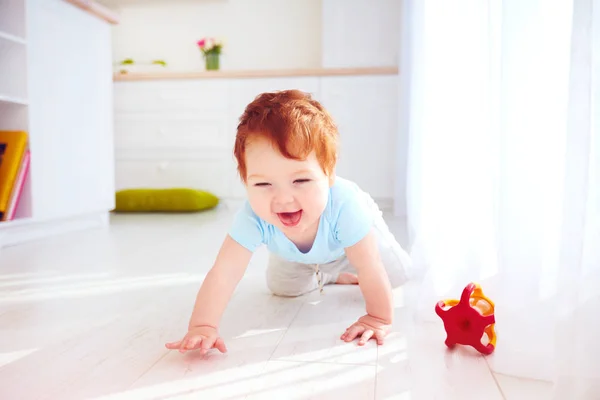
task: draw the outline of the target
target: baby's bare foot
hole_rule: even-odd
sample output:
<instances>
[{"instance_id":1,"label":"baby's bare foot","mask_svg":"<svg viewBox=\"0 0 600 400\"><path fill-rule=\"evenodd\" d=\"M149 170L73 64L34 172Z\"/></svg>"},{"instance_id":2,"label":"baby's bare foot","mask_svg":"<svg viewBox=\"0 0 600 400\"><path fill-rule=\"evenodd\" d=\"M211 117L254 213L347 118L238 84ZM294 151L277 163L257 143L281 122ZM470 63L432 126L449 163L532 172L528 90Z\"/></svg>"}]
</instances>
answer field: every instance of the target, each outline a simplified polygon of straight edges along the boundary
<instances>
[{"instance_id":1,"label":"baby's bare foot","mask_svg":"<svg viewBox=\"0 0 600 400\"><path fill-rule=\"evenodd\" d=\"M336 284L358 284L358 279L357 275L347 272L344 272L340 273L336 281Z\"/></svg>"}]
</instances>

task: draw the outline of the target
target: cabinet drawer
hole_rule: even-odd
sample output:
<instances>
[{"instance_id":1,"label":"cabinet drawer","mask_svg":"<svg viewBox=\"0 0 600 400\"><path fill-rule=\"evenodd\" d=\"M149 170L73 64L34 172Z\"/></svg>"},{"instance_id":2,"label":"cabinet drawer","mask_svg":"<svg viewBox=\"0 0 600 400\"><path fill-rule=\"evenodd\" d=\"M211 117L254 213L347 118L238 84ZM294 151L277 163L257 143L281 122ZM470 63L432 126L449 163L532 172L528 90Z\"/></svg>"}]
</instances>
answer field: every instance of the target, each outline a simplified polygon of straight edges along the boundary
<instances>
[{"instance_id":1,"label":"cabinet drawer","mask_svg":"<svg viewBox=\"0 0 600 400\"><path fill-rule=\"evenodd\" d=\"M217 111L225 112L228 108L229 102L229 83L225 80L209 80L189 81L125 82L119 82L114 85L114 105L117 112L171 111L179 111L183 110L212 112Z\"/></svg>"},{"instance_id":2,"label":"cabinet drawer","mask_svg":"<svg viewBox=\"0 0 600 400\"><path fill-rule=\"evenodd\" d=\"M196 161L182 160L149 161L145 160L122 160L116 162L116 186L117 190L132 188L163 188L186 187L210 191L220 197L230 196L230 190L232 179L237 179L230 165L225 160L200 160Z\"/></svg>"},{"instance_id":3,"label":"cabinet drawer","mask_svg":"<svg viewBox=\"0 0 600 400\"><path fill-rule=\"evenodd\" d=\"M233 136L228 134L226 120L222 118L199 118L191 116L180 116L171 118L159 117L154 117L150 115L142 116L117 116L115 123L115 145L117 149L155 149L159 148L182 149L191 149L212 148L223 149L232 146Z\"/></svg>"}]
</instances>

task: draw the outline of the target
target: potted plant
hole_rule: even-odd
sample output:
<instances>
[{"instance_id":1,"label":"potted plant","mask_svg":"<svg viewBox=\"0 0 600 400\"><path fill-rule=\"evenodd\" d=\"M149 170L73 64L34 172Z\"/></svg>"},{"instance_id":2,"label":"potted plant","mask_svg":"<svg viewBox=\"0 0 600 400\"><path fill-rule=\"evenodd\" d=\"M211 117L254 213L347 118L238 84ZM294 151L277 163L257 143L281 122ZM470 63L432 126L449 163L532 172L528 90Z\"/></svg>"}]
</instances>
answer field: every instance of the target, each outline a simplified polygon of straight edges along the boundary
<instances>
[{"instance_id":1,"label":"potted plant","mask_svg":"<svg viewBox=\"0 0 600 400\"><path fill-rule=\"evenodd\" d=\"M222 51L223 46L223 42L215 39L216 38L203 38L197 42L197 44L203 54L204 58L205 58L206 70L218 70L220 66L219 58Z\"/></svg>"}]
</instances>

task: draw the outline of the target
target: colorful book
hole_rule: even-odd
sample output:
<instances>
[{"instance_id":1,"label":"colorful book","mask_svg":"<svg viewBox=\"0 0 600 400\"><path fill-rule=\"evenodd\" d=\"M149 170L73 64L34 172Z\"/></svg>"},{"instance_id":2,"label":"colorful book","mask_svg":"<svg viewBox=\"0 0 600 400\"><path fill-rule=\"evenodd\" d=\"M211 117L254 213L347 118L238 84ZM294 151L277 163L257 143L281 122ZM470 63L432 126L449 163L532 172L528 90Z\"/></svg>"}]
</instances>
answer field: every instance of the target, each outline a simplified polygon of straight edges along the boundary
<instances>
[{"instance_id":1,"label":"colorful book","mask_svg":"<svg viewBox=\"0 0 600 400\"><path fill-rule=\"evenodd\" d=\"M12 197L13 190L17 176L21 167L23 157L28 144L28 136L26 132L20 131L0 131L0 220L4 220Z\"/></svg>"},{"instance_id":2,"label":"colorful book","mask_svg":"<svg viewBox=\"0 0 600 400\"><path fill-rule=\"evenodd\" d=\"M5 218L6 222L14 219L16 212L20 203L21 195L23 191L25 181L29 170L30 160L30 151L26 150L21 163L21 168L20 168L16 178L12 193L11 201L9 204Z\"/></svg>"}]
</instances>

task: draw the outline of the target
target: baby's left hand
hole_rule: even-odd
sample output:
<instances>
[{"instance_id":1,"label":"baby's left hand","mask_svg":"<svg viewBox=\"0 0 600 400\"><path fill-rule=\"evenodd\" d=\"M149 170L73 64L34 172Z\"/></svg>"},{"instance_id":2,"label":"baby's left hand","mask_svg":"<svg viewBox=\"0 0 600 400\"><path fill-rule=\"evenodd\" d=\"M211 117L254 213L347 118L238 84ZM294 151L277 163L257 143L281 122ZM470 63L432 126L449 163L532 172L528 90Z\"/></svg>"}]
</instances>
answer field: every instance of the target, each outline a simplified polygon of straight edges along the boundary
<instances>
[{"instance_id":1,"label":"baby's left hand","mask_svg":"<svg viewBox=\"0 0 600 400\"><path fill-rule=\"evenodd\" d=\"M385 337L391 328L391 325L377 318L371 316L367 314L368 315L363 316L356 322L349 327L341 337L341 339L347 342L353 341L356 337L361 336L358 345L362 346L368 342L371 338L375 338L378 345L382 345Z\"/></svg>"}]
</instances>

